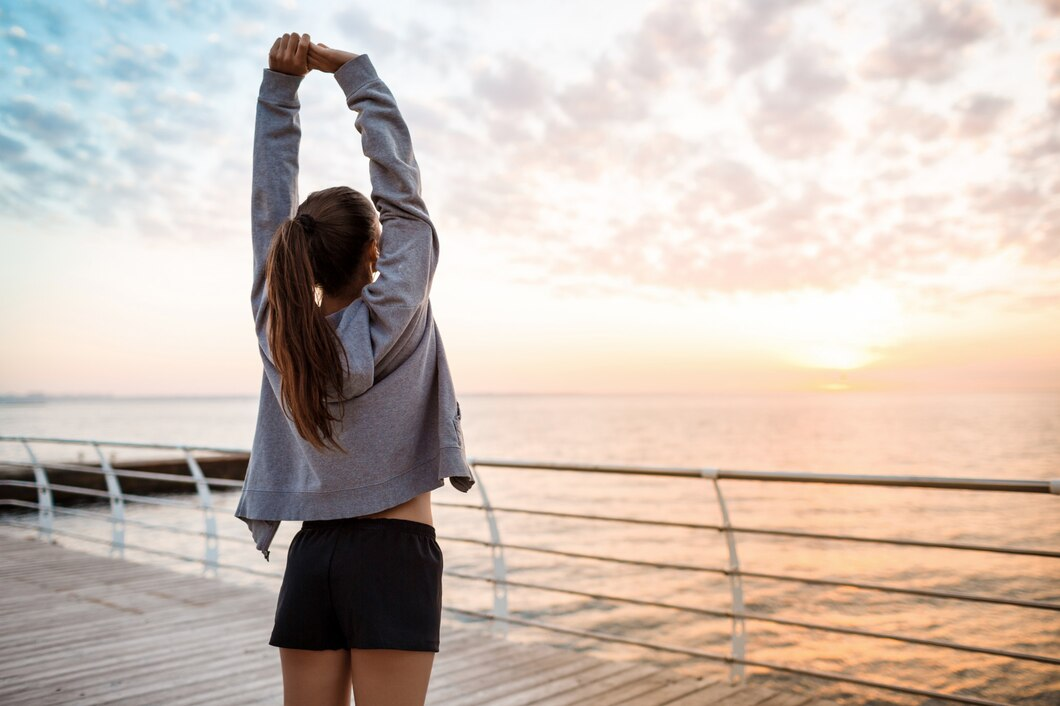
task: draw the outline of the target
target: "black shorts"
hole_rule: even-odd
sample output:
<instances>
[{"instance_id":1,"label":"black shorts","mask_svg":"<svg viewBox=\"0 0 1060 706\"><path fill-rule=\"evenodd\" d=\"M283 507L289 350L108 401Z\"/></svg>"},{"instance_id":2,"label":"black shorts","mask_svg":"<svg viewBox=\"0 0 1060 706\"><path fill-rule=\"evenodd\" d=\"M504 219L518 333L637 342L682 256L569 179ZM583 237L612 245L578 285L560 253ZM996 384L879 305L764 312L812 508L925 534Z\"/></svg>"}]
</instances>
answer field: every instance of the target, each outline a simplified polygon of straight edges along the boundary
<instances>
[{"instance_id":1,"label":"black shorts","mask_svg":"<svg viewBox=\"0 0 1060 706\"><path fill-rule=\"evenodd\" d=\"M348 518L333 520L305 521L291 542L277 604L274 626L269 642L272 646L313 650L350 649L395 649L439 652L443 557L432 525L401 518Z\"/></svg>"}]
</instances>

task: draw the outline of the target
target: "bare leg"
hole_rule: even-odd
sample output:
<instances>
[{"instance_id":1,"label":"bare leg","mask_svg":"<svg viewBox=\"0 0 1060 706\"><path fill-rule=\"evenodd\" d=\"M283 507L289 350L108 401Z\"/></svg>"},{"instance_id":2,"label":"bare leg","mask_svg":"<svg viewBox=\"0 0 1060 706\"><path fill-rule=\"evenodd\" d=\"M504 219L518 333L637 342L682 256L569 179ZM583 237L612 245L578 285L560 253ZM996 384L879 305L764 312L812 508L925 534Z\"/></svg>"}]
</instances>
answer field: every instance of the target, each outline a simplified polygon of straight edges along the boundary
<instances>
[{"instance_id":1,"label":"bare leg","mask_svg":"<svg viewBox=\"0 0 1060 706\"><path fill-rule=\"evenodd\" d=\"M279 648L283 678L284 696L283 706L350 706L350 650L310 650Z\"/></svg>"},{"instance_id":2,"label":"bare leg","mask_svg":"<svg viewBox=\"0 0 1060 706\"><path fill-rule=\"evenodd\" d=\"M349 653L355 703L371 706L424 706L435 652L425 651L382 649L350 649Z\"/></svg>"}]
</instances>

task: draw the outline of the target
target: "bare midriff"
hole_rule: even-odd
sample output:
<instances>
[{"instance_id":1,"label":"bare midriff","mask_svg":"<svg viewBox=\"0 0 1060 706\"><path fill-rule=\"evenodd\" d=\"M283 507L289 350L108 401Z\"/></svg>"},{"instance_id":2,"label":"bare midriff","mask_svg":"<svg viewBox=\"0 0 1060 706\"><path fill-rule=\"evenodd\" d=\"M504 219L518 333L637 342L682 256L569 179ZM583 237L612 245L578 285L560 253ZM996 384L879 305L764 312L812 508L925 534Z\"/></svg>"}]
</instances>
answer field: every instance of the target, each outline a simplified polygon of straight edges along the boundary
<instances>
[{"instance_id":1,"label":"bare midriff","mask_svg":"<svg viewBox=\"0 0 1060 706\"><path fill-rule=\"evenodd\" d=\"M360 517L383 517L407 519L427 524L433 526L432 510L430 498L432 492L426 491L403 503L376 513Z\"/></svg>"}]
</instances>

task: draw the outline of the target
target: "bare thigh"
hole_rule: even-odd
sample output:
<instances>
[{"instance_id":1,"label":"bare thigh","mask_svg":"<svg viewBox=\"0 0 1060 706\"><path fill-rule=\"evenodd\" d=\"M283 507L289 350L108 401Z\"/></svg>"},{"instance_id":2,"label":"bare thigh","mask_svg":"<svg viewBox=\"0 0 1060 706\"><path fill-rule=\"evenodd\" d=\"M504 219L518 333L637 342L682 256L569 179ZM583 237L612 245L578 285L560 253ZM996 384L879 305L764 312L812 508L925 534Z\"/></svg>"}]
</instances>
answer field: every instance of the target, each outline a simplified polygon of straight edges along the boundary
<instances>
[{"instance_id":1,"label":"bare thigh","mask_svg":"<svg viewBox=\"0 0 1060 706\"><path fill-rule=\"evenodd\" d=\"M287 648L279 648L283 678L284 706L350 706L351 689L350 662L350 650L307 650Z\"/></svg>"},{"instance_id":2,"label":"bare thigh","mask_svg":"<svg viewBox=\"0 0 1060 706\"><path fill-rule=\"evenodd\" d=\"M373 706L424 706L434 658L436 653L428 651L381 649L349 649L355 703Z\"/></svg>"}]
</instances>

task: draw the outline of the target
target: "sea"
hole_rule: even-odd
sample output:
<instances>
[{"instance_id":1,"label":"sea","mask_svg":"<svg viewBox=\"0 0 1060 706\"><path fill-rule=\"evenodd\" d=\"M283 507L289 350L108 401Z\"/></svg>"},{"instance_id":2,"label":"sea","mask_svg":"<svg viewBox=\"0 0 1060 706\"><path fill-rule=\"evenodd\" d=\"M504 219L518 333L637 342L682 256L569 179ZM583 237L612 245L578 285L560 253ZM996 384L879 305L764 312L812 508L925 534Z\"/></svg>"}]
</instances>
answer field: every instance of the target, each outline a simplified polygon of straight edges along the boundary
<instances>
[{"instance_id":1,"label":"sea","mask_svg":"<svg viewBox=\"0 0 1060 706\"><path fill-rule=\"evenodd\" d=\"M483 613L494 610L493 558L484 543L490 536L481 490L489 495L503 543L709 570L648 566L550 554L509 547L501 552L508 579L534 586L508 586L507 609L517 618L703 653L697 656L514 624L507 627L508 639L559 644L607 659L632 660L722 680L728 677L733 621L723 614L733 606L726 535L715 529L664 526L514 512L519 509L694 524L720 525L719 489L733 526L745 610L762 618L744 620L745 657L761 662L1003 703L1060 705L1060 495L1050 494L672 477L496 467L490 461L641 465L687 468L1004 479L1060 479L1060 392L906 393L849 391L678 395L459 395L466 446L480 484L464 494L447 485L433 492L433 517L445 558L444 605ZM253 397L65 398L0 404L0 434L186 445L250 450L258 401ZM238 491L214 492L222 566L216 580L277 592L296 521L282 523L268 563L255 549L245 525L233 515ZM745 666L745 677L784 691L812 693L840 704L942 704L946 701L757 666ZM765 529L1050 551L1052 557L754 533ZM99 539L97 543L59 535L61 545L107 555L108 523L60 514L55 527ZM164 533L129 524L125 541L201 557L203 538ZM199 529L205 518L200 510L126 503L126 517ZM94 449L40 443L33 448L45 460L97 460ZM201 574L202 565L127 548L125 558ZM120 461L174 456L104 445L107 456ZM1043 662L955 649L945 642L1047 657ZM11 523L34 517L7 509L1 536L30 536L36 533ZM1021 601L1023 605L918 595L919 590ZM0 441L0 460L26 460L21 444ZM490 621L450 612L449 617L472 623ZM537 586L593 593L596 597L546 590ZM883 632L892 637L869 637L849 631ZM902 588L905 594L875 590L877 586ZM609 596L667 605L619 602Z\"/></svg>"}]
</instances>

